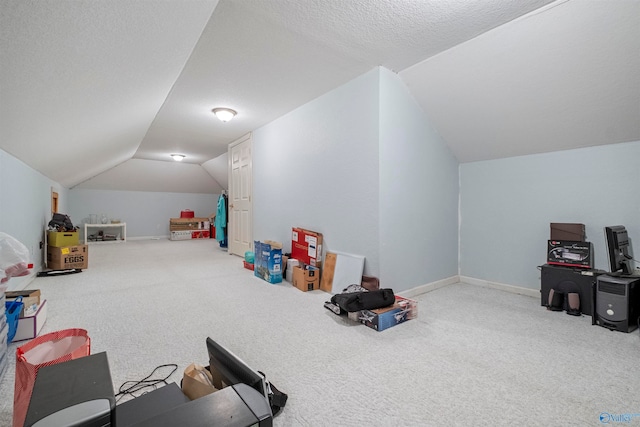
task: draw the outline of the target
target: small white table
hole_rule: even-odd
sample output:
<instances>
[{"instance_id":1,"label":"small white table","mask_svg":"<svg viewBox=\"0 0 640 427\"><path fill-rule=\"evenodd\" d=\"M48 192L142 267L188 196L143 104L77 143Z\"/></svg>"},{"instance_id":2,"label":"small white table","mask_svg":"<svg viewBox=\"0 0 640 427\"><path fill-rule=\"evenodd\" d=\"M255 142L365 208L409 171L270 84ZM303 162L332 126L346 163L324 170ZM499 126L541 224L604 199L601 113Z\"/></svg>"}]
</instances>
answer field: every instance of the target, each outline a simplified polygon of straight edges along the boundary
<instances>
[{"instance_id":1,"label":"small white table","mask_svg":"<svg viewBox=\"0 0 640 427\"><path fill-rule=\"evenodd\" d=\"M88 244L88 237L90 229L103 229L120 228L121 230L120 239L111 240L107 240L89 241L89 243L116 242L122 242L126 241L126 223L122 222L122 223L93 224L84 223L84 244Z\"/></svg>"}]
</instances>

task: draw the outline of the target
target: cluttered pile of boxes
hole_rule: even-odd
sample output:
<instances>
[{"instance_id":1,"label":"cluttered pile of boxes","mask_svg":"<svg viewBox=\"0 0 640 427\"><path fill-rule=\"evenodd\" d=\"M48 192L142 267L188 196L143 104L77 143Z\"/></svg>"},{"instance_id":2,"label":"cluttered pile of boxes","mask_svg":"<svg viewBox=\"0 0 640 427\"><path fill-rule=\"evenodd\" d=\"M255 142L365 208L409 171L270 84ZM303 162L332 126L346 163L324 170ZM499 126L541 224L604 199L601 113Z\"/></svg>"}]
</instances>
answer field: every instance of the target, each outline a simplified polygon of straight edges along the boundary
<instances>
[{"instance_id":1,"label":"cluttered pile of boxes","mask_svg":"<svg viewBox=\"0 0 640 427\"><path fill-rule=\"evenodd\" d=\"M547 243L547 263L541 267L541 304L554 311L565 311L571 315L591 314L592 298L591 285L594 275L598 274L593 268L592 246L590 242L585 241L585 225L576 223L550 223L550 237Z\"/></svg>"},{"instance_id":2,"label":"cluttered pile of boxes","mask_svg":"<svg viewBox=\"0 0 640 427\"><path fill-rule=\"evenodd\" d=\"M303 291L310 291L320 289L320 273L322 265L322 247L323 237L321 233L297 227L293 227L292 232L292 251L288 254L283 254L283 244L272 240L254 241L254 251L245 253L244 267L253 271L255 276L273 284L281 283L285 279L299 289Z\"/></svg>"},{"instance_id":3,"label":"cluttered pile of boxes","mask_svg":"<svg viewBox=\"0 0 640 427\"><path fill-rule=\"evenodd\" d=\"M41 331L47 317L47 300L42 298L40 289L33 290L5 291L6 306L9 307L16 301L21 301L20 311L17 317L17 321L11 333L10 342L29 340L35 338Z\"/></svg>"},{"instance_id":4,"label":"cluttered pile of boxes","mask_svg":"<svg viewBox=\"0 0 640 427\"><path fill-rule=\"evenodd\" d=\"M215 229L213 226L214 213L208 217L195 217L194 211L188 210L182 210L179 218L170 218L169 224L170 240L185 240L209 238L215 238Z\"/></svg>"},{"instance_id":5,"label":"cluttered pile of boxes","mask_svg":"<svg viewBox=\"0 0 640 427\"><path fill-rule=\"evenodd\" d=\"M76 229L71 231L67 231L47 230L47 268L53 270L88 269L88 246L79 243L79 231Z\"/></svg>"},{"instance_id":6,"label":"cluttered pile of boxes","mask_svg":"<svg viewBox=\"0 0 640 427\"><path fill-rule=\"evenodd\" d=\"M330 293L340 292L342 288L354 283L361 283L364 266L364 257L350 256L346 254L338 255L332 252L328 252L323 263L323 234L300 227L293 227L291 233L291 253L283 253L283 243L269 240L261 241L254 241L254 251L246 252L243 262L245 268L253 271L255 276L271 284L278 284L285 280L303 292L321 290ZM382 331L398 324L417 317L417 301L395 295L395 304L389 306L370 310L361 310L348 313L348 318L378 331ZM352 273L352 279L350 283L343 282L343 276L339 273L341 263L337 260L354 258L360 267L355 277Z\"/></svg>"},{"instance_id":7,"label":"cluttered pile of boxes","mask_svg":"<svg viewBox=\"0 0 640 427\"><path fill-rule=\"evenodd\" d=\"M577 223L550 223L551 231L547 246L547 263L541 266L541 305L552 311L564 312L576 316L591 315L593 325L599 325L609 329L624 332L630 332L638 328L640 320L640 275L634 272L628 262L633 259L629 254L630 241L624 226L615 226L605 227L605 235L611 272L600 270L594 268L592 244L586 240L585 225Z\"/></svg>"}]
</instances>

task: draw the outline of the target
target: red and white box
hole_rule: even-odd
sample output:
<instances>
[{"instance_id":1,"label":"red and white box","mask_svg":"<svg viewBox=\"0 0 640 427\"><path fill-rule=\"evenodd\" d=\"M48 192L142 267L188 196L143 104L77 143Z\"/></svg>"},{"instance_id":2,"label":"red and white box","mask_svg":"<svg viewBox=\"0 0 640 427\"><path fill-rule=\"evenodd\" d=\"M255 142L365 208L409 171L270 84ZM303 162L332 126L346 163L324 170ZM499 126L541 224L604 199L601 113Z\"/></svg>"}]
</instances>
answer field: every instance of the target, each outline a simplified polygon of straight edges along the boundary
<instances>
[{"instance_id":1,"label":"red and white box","mask_svg":"<svg viewBox=\"0 0 640 427\"><path fill-rule=\"evenodd\" d=\"M316 232L294 226L292 229L292 243L291 258L295 259L304 264L306 264L320 268L322 263L322 249L323 237L321 233Z\"/></svg>"}]
</instances>

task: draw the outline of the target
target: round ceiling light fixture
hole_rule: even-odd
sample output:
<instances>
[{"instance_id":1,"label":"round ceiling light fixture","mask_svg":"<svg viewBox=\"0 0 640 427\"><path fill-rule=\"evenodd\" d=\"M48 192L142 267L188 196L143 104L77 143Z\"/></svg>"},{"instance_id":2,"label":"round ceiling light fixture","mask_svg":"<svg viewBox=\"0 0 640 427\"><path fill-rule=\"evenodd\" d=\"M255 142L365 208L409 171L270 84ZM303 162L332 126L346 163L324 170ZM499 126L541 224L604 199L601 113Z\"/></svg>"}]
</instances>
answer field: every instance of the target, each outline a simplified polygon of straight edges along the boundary
<instances>
[{"instance_id":1,"label":"round ceiling light fixture","mask_svg":"<svg viewBox=\"0 0 640 427\"><path fill-rule=\"evenodd\" d=\"M234 110L229 108L214 108L212 111L216 116L219 119L223 122L227 122L231 120L238 113Z\"/></svg>"},{"instance_id":2,"label":"round ceiling light fixture","mask_svg":"<svg viewBox=\"0 0 640 427\"><path fill-rule=\"evenodd\" d=\"M170 156L174 159L172 160L178 161L178 162L183 160L186 156L182 154L171 154Z\"/></svg>"}]
</instances>

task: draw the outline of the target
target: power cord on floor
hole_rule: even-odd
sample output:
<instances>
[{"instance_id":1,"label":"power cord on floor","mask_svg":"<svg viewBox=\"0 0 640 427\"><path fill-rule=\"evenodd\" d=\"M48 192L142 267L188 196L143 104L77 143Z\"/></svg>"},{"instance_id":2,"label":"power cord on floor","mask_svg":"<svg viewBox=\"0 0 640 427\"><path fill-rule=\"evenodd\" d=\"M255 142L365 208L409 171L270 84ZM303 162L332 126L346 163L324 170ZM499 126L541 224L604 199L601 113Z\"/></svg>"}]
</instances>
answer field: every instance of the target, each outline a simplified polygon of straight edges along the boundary
<instances>
[{"instance_id":1,"label":"power cord on floor","mask_svg":"<svg viewBox=\"0 0 640 427\"><path fill-rule=\"evenodd\" d=\"M120 386L118 392L115 396L117 403L124 395L129 395L133 397L138 397L156 389L159 383L163 383L167 386L167 379L177 370L178 366L175 364L166 364L158 366L146 377L138 381L127 381ZM151 378L156 372L163 368L172 368L171 372L167 375L161 378ZM144 390L148 388L152 388L152 390ZM145 391L138 393L143 390Z\"/></svg>"}]
</instances>

